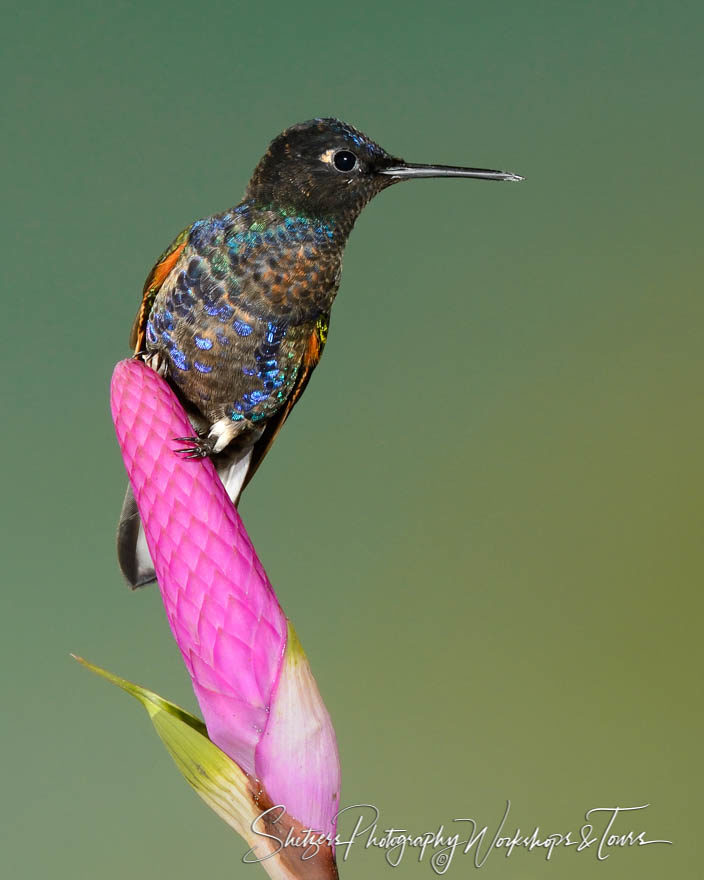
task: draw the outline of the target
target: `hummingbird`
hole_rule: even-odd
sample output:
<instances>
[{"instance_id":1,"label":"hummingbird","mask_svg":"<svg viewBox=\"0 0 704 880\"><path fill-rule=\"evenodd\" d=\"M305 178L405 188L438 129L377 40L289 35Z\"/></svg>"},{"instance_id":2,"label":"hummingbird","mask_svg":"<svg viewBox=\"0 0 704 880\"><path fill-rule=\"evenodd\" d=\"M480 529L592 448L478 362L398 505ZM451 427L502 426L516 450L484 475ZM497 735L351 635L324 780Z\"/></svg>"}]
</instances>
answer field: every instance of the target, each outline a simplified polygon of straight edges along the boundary
<instances>
[{"instance_id":1,"label":"hummingbird","mask_svg":"<svg viewBox=\"0 0 704 880\"><path fill-rule=\"evenodd\" d=\"M289 127L274 139L255 169L242 200L236 207L197 221L183 230L162 254L148 276L129 340L135 354L167 379L184 406L194 429L193 436L181 438L179 453L190 458L211 457L234 504L260 464L307 385L326 344L332 305L339 287L344 249L354 224L365 205L381 191L398 182L426 178L471 178L495 181L521 181L523 177L509 172L457 166L412 164L392 155L356 128L335 118L318 118ZM133 494L128 486L118 529L118 559L123 573L133 589L156 579Z\"/></svg>"}]
</instances>

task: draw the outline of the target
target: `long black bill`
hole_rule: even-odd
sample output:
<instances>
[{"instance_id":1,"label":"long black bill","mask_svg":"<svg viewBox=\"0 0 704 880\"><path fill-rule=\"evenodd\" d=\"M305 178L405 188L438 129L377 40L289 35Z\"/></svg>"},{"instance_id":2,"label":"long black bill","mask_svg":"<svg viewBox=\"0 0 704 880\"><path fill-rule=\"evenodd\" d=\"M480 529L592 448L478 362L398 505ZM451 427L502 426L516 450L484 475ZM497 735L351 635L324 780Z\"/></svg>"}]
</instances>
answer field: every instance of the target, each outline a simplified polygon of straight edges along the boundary
<instances>
[{"instance_id":1,"label":"long black bill","mask_svg":"<svg viewBox=\"0 0 704 880\"><path fill-rule=\"evenodd\" d=\"M525 180L522 176L508 172L494 170L451 166L403 163L380 169L378 173L400 179L448 177L485 179L486 180L509 181L515 182Z\"/></svg>"}]
</instances>

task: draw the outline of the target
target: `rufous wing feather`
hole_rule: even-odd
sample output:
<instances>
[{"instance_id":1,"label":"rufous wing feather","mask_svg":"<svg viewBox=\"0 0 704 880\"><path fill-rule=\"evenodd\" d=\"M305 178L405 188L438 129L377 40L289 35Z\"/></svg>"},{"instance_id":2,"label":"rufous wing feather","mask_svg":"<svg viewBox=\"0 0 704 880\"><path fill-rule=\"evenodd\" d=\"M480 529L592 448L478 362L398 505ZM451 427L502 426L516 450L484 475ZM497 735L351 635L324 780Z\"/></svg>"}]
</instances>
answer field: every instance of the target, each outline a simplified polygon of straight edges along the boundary
<instances>
[{"instance_id":1,"label":"rufous wing feather","mask_svg":"<svg viewBox=\"0 0 704 880\"><path fill-rule=\"evenodd\" d=\"M254 445L248 471L242 486L242 490L246 487L271 447L288 416L305 389L313 371L319 362L326 341L328 329L328 323L327 319L320 318L317 323L315 329L309 339L295 386L292 390L286 402L276 414L267 420L266 427L261 437Z\"/></svg>"},{"instance_id":2,"label":"rufous wing feather","mask_svg":"<svg viewBox=\"0 0 704 880\"><path fill-rule=\"evenodd\" d=\"M136 354L144 350L146 327L155 297L164 281L176 264L188 241L190 227L184 229L159 258L149 274L145 282L141 304L132 327L129 343Z\"/></svg>"}]
</instances>

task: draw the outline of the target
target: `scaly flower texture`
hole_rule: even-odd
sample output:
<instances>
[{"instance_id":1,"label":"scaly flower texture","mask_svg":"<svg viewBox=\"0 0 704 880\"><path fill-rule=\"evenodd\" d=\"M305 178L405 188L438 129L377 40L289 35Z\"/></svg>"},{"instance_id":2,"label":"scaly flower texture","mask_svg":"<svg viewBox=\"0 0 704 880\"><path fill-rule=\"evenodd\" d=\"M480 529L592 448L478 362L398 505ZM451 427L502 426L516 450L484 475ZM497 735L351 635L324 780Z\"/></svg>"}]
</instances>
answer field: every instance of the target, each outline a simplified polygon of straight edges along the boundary
<instances>
[{"instance_id":1,"label":"scaly flower texture","mask_svg":"<svg viewBox=\"0 0 704 880\"><path fill-rule=\"evenodd\" d=\"M210 740L235 762L245 776L251 802L251 815L240 816L240 825L272 805L283 805L287 811L277 825L277 837L288 829L312 829L334 837L339 806L340 771L334 730L300 644L288 623L241 520L209 460L187 460L175 453L175 439L193 432L181 405L165 381L138 359L121 361L115 368L111 388L112 412L118 439L145 531L169 623L190 675ZM323 847L317 857L301 863L299 849L295 855L284 853L262 863L274 877L337 877L333 848Z\"/></svg>"}]
</instances>

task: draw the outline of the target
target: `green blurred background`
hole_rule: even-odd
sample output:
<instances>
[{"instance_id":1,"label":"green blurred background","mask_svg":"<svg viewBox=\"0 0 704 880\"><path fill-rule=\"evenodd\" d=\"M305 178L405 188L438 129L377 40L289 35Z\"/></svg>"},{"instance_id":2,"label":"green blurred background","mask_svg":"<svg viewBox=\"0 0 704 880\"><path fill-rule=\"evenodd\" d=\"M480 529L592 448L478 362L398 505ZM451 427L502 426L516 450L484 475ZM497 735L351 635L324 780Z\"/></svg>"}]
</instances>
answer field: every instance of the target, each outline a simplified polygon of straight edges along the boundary
<instances>
[{"instance_id":1,"label":"green blurred background","mask_svg":"<svg viewBox=\"0 0 704 880\"><path fill-rule=\"evenodd\" d=\"M127 337L146 273L165 245L189 221L235 204L269 139L288 124L319 115L339 115L407 159L506 168L527 175L520 186L429 180L392 189L367 207L351 238L324 361L240 508L259 553L301 637L337 729L343 770L343 803L374 802L384 824L427 832L462 815L494 826L511 798L510 829L574 832L589 807L651 803L645 814L617 823L676 843L617 852L600 864L592 853L492 855L481 872L500 878L693 876L701 867L694 854L702 817L696 779L702 738L700 641L704 416L701 369L703 7L696 2L555 2L313 3L117 2L3 3L3 244L3 516L2 663L5 733L1 832L3 873L12 878L265 877L239 863L245 846L188 790L136 704L74 664L71 650L192 708L196 706L155 589L128 593L117 570L113 543L125 478L108 411L108 381L114 363L128 354ZM380 851L355 848L341 871L345 880L394 876ZM410 851L399 870L407 878L434 876ZM476 869L458 857L446 876L470 876Z\"/></svg>"}]
</instances>

